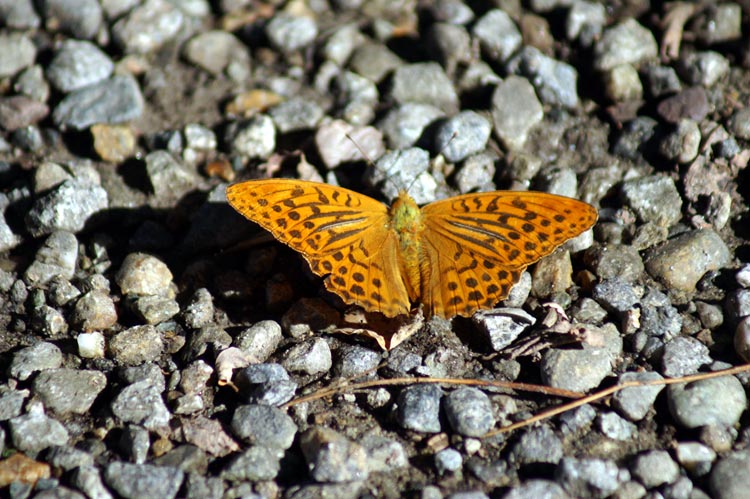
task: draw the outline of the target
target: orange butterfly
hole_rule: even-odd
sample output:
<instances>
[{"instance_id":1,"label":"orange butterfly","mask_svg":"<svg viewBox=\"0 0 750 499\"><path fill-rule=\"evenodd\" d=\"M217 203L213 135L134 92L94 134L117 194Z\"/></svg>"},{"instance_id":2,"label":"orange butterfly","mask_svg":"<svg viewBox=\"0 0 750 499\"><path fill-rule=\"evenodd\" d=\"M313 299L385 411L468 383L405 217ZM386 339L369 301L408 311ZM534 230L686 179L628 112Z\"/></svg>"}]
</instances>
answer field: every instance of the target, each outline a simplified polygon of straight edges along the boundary
<instances>
[{"instance_id":1,"label":"orange butterfly","mask_svg":"<svg viewBox=\"0 0 750 499\"><path fill-rule=\"evenodd\" d=\"M388 317L409 313L414 303L423 303L425 316L468 316L481 309L491 308L506 297L526 267L552 252L563 243L592 227L598 218L597 210L588 204L574 199L540 192L500 191L462 195L430 203L421 209L404 190L390 208L374 199L341 187L293 179L267 179L241 182L227 187L228 203L242 215L272 233L275 238L302 254L315 274L325 277L325 286L349 304L355 304L370 312L379 312Z\"/></svg>"}]
</instances>

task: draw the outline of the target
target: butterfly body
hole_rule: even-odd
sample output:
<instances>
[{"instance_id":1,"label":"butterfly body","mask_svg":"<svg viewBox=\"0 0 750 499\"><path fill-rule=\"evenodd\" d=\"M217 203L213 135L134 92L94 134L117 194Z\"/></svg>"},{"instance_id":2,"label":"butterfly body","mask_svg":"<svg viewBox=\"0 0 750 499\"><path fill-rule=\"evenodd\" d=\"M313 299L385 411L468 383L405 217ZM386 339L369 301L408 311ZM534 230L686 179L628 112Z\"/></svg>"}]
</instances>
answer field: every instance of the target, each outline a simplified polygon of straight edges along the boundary
<instances>
[{"instance_id":1,"label":"butterfly body","mask_svg":"<svg viewBox=\"0 0 750 499\"><path fill-rule=\"evenodd\" d=\"M273 234L275 238L302 254L314 273L325 278L325 286L348 303L391 317L409 313L413 304L422 303L426 316L468 316L478 310L492 307L506 297L526 267L547 255L564 242L590 228L597 219L596 208L580 201L547 193L503 191L462 195L432 203L420 208L406 192L401 193L390 209L378 201L350 190L325 184L288 179L249 180L227 188L227 200L237 211Z\"/></svg>"}]
</instances>

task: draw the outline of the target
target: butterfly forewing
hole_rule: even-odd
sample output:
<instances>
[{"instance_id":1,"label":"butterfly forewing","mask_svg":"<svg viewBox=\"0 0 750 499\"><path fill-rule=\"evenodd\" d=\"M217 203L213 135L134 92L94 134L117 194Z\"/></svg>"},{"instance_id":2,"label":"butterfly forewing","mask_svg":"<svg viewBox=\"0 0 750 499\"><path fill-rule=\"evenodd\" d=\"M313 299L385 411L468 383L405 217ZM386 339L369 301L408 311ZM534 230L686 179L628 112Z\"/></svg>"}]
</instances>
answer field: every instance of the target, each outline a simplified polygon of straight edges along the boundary
<instances>
[{"instance_id":1,"label":"butterfly forewing","mask_svg":"<svg viewBox=\"0 0 750 499\"><path fill-rule=\"evenodd\" d=\"M272 233L274 237L302 254L316 274L326 277L326 287L338 295L347 303L358 305L369 311L379 311L390 317L410 312L410 302L400 274L398 248L395 234L388 229L388 214L386 206L371 198L343 188L323 184L286 179L250 180L227 187L227 198L230 204L244 216Z\"/></svg>"}]
</instances>

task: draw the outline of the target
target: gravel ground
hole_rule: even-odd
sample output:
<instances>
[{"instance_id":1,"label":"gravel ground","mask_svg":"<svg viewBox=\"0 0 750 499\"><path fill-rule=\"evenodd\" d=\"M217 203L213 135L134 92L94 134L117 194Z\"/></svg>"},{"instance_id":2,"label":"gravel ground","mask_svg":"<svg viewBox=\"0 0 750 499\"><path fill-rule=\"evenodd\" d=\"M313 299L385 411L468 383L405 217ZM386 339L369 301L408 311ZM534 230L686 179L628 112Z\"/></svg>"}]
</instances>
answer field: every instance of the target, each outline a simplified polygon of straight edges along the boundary
<instances>
[{"instance_id":1,"label":"gravel ground","mask_svg":"<svg viewBox=\"0 0 750 499\"><path fill-rule=\"evenodd\" d=\"M684 384L635 388L507 434L484 438L487 431L525 419L565 399L538 394L446 384L373 387L284 407L295 398L347 380L404 377L444 377L533 383L585 393L623 381L669 378L732 367L750 358L750 268L747 169L750 152L750 45L747 33L748 3L591 2L575 0L400 1L106 0L0 0L0 377L0 485L4 496L16 498L256 498L372 497L697 499L750 497L750 428L746 412L748 375L726 376ZM273 175L327 181L388 200L406 185L419 203L476 190L535 189L576 197L600 208L596 228L526 272L503 308L452 321L433 319L387 354L368 337L332 334L344 310L294 252L274 242L226 205L225 188L232 181Z\"/></svg>"}]
</instances>

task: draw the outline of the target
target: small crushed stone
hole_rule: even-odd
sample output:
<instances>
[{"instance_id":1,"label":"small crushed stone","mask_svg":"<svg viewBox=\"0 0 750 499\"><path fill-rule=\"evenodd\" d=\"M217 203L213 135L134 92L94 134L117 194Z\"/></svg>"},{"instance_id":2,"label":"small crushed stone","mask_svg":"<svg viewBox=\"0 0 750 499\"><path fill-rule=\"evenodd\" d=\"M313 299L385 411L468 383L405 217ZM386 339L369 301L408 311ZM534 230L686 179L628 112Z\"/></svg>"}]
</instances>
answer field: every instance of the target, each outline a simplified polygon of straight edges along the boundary
<instances>
[{"instance_id":1,"label":"small crushed stone","mask_svg":"<svg viewBox=\"0 0 750 499\"><path fill-rule=\"evenodd\" d=\"M492 387L420 382L427 376L496 382L534 383L586 393L620 382L650 382L724 369L750 360L750 271L748 215L750 144L750 45L742 36L747 2L467 2L258 2L193 0L0 0L0 354L0 486L10 497L236 497L607 498L733 498L748 493L748 374L625 389L612 395L609 404L588 404L505 435L485 435L559 404L562 398ZM597 226L542 262L525 269L507 301L467 319L432 318L387 354L369 336L338 334L360 329L385 332L375 317L364 323L310 272L306 261L234 212L226 203L226 185L246 178L299 177L352 189L388 202L406 188L420 205L455 195L506 189L547 191L584 200L600 209ZM353 390L354 384L406 377L413 382ZM294 400L333 387L324 397L298 403ZM498 225L516 223L499 213Z\"/></svg>"}]
</instances>

